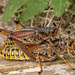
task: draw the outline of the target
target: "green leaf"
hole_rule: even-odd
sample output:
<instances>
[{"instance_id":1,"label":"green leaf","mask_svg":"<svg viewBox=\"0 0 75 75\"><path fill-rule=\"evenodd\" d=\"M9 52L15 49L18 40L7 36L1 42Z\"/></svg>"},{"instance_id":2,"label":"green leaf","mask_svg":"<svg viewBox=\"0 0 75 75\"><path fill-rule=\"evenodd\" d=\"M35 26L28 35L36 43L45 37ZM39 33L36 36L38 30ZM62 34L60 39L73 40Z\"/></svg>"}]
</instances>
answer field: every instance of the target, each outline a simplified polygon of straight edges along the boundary
<instances>
[{"instance_id":1,"label":"green leaf","mask_svg":"<svg viewBox=\"0 0 75 75\"><path fill-rule=\"evenodd\" d=\"M50 0L29 0L28 4L27 2L27 7L23 12L19 18L20 21L23 22L33 18L33 17L39 13L40 13L47 7Z\"/></svg>"},{"instance_id":2,"label":"green leaf","mask_svg":"<svg viewBox=\"0 0 75 75\"><path fill-rule=\"evenodd\" d=\"M4 15L3 16L3 20L2 18L3 22L7 22L14 14L17 10L19 8L26 3L27 0L9 0L9 1L5 9Z\"/></svg>"},{"instance_id":3,"label":"green leaf","mask_svg":"<svg viewBox=\"0 0 75 75\"><path fill-rule=\"evenodd\" d=\"M66 10L67 10L71 3L67 0L52 0L51 6L53 7L53 11L54 15L60 17L58 16L62 16L63 12Z\"/></svg>"}]
</instances>

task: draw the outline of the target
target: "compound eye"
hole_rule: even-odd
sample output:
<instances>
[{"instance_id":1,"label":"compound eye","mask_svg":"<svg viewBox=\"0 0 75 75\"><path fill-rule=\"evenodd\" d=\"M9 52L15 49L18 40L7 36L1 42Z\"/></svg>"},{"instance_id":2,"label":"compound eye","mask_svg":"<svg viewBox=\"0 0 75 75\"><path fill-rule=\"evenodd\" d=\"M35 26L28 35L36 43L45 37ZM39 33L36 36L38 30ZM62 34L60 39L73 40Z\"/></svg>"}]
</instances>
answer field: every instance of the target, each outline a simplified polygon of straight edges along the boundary
<instances>
[{"instance_id":1,"label":"compound eye","mask_svg":"<svg viewBox=\"0 0 75 75\"><path fill-rule=\"evenodd\" d=\"M71 46L72 46L72 42L68 42L68 45Z\"/></svg>"}]
</instances>

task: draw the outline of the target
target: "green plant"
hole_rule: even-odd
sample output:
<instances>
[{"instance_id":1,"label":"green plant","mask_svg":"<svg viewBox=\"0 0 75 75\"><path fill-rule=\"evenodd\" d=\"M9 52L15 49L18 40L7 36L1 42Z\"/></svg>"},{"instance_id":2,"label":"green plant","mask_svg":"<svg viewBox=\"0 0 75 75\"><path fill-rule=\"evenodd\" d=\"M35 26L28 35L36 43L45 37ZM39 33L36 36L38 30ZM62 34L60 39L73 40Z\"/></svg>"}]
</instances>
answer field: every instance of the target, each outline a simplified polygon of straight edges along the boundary
<instances>
[{"instance_id":1,"label":"green plant","mask_svg":"<svg viewBox=\"0 0 75 75\"><path fill-rule=\"evenodd\" d=\"M3 22L7 22L14 14L19 8L25 4L26 6L25 10L24 10L18 19L19 19L19 21L23 22L33 18L36 16L34 15L38 15L40 13L45 10L45 7L46 9L51 1L51 4L50 4L53 9L53 11L54 15L59 17L60 16L63 14L64 10L67 10L71 3L67 0L9 0L7 6L6 6L3 18Z\"/></svg>"}]
</instances>

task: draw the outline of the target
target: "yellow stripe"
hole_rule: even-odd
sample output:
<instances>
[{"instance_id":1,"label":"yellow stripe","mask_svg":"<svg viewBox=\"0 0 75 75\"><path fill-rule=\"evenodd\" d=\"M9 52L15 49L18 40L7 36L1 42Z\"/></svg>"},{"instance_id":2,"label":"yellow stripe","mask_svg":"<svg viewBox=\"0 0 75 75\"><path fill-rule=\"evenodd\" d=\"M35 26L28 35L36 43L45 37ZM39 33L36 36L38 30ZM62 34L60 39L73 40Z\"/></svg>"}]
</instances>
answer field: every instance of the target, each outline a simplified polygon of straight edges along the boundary
<instances>
[{"instance_id":1,"label":"yellow stripe","mask_svg":"<svg viewBox=\"0 0 75 75\"><path fill-rule=\"evenodd\" d=\"M8 48L6 48L6 58L7 60L7 56Z\"/></svg>"},{"instance_id":2,"label":"yellow stripe","mask_svg":"<svg viewBox=\"0 0 75 75\"><path fill-rule=\"evenodd\" d=\"M13 46L15 46L17 45L13 42L7 42L7 46L11 46L9 47Z\"/></svg>"},{"instance_id":3,"label":"yellow stripe","mask_svg":"<svg viewBox=\"0 0 75 75\"><path fill-rule=\"evenodd\" d=\"M25 55L26 60L27 58L26 53Z\"/></svg>"},{"instance_id":4,"label":"yellow stripe","mask_svg":"<svg viewBox=\"0 0 75 75\"><path fill-rule=\"evenodd\" d=\"M21 50L21 55L23 55L23 52Z\"/></svg>"},{"instance_id":5,"label":"yellow stripe","mask_svg":"<svg viewBox=\"0 0 75 75\"><path fill-rule=\"evenodd\" d=\"M16 60L16 50L14 50L14 57Z\"/></svg>"},{"instance_id":6,"label":"yellow stripe","mask_svg":"<svg viewBox=\"0 0 75 75\"><path fill-rule=\"evenodd\" d=\"M12 59L11 55L12 47L10 50L10 59Z\"/></svg>"},{"instance_id":7,"label":"yellow stripe","mask_svg":"<svg viewBox=\"0 0 75 75\"><path fill-rule=\"evenodd\" d=\"M23 60L27 59L28 60L29 59L26 54L23 55L23 52L21 50L20 52L19 48L16 48L14 50L14 57L12 59L12 48L9 49L9 48L7 48L2 52L2 56L4 56L4 53L6 49L6 54L5 58L7 59L14 60ZM17 56L17 52L18 51L19 57L20 58L17 58L16 54ZM9 57L8 57L7 53L8 55L8 51L9 50ZM26 57L24 57L22 58L22 56L24 56ZM18 50L16 50L17 49L18 49Z\"/></svg>"},{"instance_id":8,"label":"yellow stripe","mask_svg":"<svg viewBox=\"0 0 75 75\"><path fill-rule=\"evenodd\" d=\"M19 49L19 56L21 60L21 54Z\"/></svg>"}]
</instances>

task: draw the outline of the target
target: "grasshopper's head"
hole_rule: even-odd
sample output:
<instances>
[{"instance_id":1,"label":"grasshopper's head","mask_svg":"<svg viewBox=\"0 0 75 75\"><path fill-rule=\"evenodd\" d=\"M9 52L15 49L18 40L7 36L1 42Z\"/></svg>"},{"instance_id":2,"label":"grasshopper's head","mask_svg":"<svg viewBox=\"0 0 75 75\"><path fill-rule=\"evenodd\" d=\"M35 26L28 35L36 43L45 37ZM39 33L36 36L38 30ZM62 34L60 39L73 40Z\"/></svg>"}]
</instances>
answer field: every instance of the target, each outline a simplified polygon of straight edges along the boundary
<instances>
[{"instance_id":1,"label":"grasshopper's head","mask_svg":"<svg viewBox=\"0 0 75 75\"><path fill-rule=\"evenodd\" d=\"M69 52L70 53L73 55L75 55L75 40L71 39L67 39L66 41L67 45L67 49Z\"/></svg>"}]
</instances>

